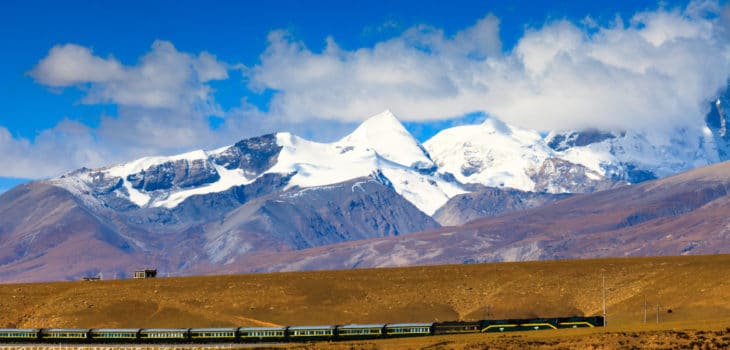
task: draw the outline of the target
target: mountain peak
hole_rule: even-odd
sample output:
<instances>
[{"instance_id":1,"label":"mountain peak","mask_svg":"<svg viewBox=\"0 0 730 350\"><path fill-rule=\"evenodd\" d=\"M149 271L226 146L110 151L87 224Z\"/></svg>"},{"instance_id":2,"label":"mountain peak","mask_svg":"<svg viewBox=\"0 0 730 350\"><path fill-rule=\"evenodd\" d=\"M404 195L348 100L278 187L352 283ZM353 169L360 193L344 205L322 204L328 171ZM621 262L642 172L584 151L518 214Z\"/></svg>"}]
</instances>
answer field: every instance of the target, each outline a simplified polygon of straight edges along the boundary
<instances>
[{"instance_id":1,"label":"mountain peak","mask_svg":"<svg viewBox=\"0 0 730 350\"><path fill-rule=\"evenodd\" d=\"M375 129L381 130L388 129L396 130L404 132L410 135L397 117L393 114L391 110L387 109L387 110L370 117L363 122L352 134L358 133L359 130L363 129L363 131L366 129L370 130Z\"/></svg>"},{"instance_id":2,"label":"mountain peak","mask_svg":"<svg viewBox=\"0 0 730 350\"><path fill-rule=\"evenodd\" d=\"M358 146L372 149L385 159L405 166L420 169L432 169L435 165L418 141L410 134L399 120L389 109L366 119L355 131L341 139L338 143L348 146Z\"/></svg>"},{"instance_id":3,"label":"mountain peak","mask_svg":"<svg viewBox=\"0 0 730 350\"><path fill-rule=\"evenodd\" d=\"M481 125L482 127L487 129L491 131L506 135L510 135L512 132L512 127L508 125L500 119L493 117L488 117Z\"/></svg>"}]
</instances>

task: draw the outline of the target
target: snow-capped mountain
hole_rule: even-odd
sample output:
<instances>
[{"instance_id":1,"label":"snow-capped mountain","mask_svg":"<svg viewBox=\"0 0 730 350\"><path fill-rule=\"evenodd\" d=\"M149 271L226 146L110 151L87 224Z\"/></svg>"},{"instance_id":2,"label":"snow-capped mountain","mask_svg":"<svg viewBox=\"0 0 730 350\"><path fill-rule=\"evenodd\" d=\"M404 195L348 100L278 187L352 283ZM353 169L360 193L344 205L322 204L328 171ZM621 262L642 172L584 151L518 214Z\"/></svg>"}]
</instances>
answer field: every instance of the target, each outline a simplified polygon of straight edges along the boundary
<instances>
[{"instance_id":1,"label":"snow-capped mountain","mask_svg":"<svg viewBox=\"0 0 730 350\"><path fill-rule=\"evenodd\" d=\"M100 187L120 198L128 200L140 208L162 207L172 209L193 196L222 192L237 186L249 185L266 174L276 174L289 177L284 189L317 187L334 184L362 177L375 176L429 216L452 197L465 192L458 184L433 175L437 167L428 154L389 110L367 119L352 133L333 143L321 143L307 140L286 132L244 140L232 146L210 151L200 150L170 157L150 157L98 170L83 169L51 182L74 192L81 197L93 197Z\"/></svg>"},{"instance_id":2,"label":"snow-capped mountain","mask_svg":"<svg viewBox=\"0 0 730 350\"><path fill-rule=\"evenodd\" d=\"M132 264L153 265L176 274L200 268L236 264L248 257L307 249L356 240L365 240L402 235L462 223L488 216L495 216L561 201L572 193L595 192L666 175L727 158L726 99L720 99L708 115L707 128L678 129L664 139L648 131L605 132L590 130L543 134L511 126L493 117L481 124L445 129L421 145L389 110L369 118L350 134L332 143L315 142L284 132L254 137L214 150L199 150L173 156L145 158L97 169L81 169L54 179L25 184L0 195L0 212L11 213L0 216L0 276L8 280L62 278L75 278L80 273L126 273Z\"/></svg>"},{"instance_id":3,"label":"snow-capped mountain","mask_svg":"<svg viewBox=\"0 0 730 350\"><path fill-rule=\"evenodd\" d=\"M440 172L452 174L460 183L470 183L493 187L507 187L525 190L530 190L534 188L534 183L525 170L535 168L541 165L544 161L552 156L550 148L547 147L538 133L513 127L495 118L489 118L483 124L459 126L443 130L424 143L425 147L437 163Z\"/></svg>"},{"instance_id":4,"label":"snow-capped mountain","mask_svg":"<svg viewBox=\"0 0 730 350\"><path fill-rule=\"evenodd\" d=\"M429 140L424 145L438 165L438 172L447 177L452 176L461 183L501 188L512 188L524 191L555 193L574 193L591 192L617 186L619 182L606 178L601 169L592 169L575 160L569 161L562 158L563 154L549 147L545 140L539 133L511 126L495 118L490 118L479 125L459 126L441 131Z\"/></svg>"},{"instance_id":5,"label":"snow-capped mountain","mask_svg":"<svg viewBox=\"0 0 730 350\"><path fill-rule=\"evenodd\" d=\"M592 192L669 175L722 160L720 153L727 145L718 135L724 130L719 122L715 133L708 128L678 129L668 136L647 131L603 132L595 130L552 132L545 137L534 131L518 128L491 117L481 124L444 129L421 146L389 110L368 119L350 134L332 143L313 142L285 132L248 139L231 146L209 151L195 151L176 156L143 158L127 163L96 170L83 169L50 182L72 192L89 203L95 202L99 205L132 205L142 208L159 208L174 209L192 197L224 192L239 186L248 186L266 177L276 176L286 180L282 190L327 186L363 177L378 179L427 215L432 215L452 197L485 187L508 188L531 192L560 193ZM723 113L718 99L715 112Z\"/></svg>"},{"instance_id":6,"label":"snow-capped mountain","mask_svg":"<svg viewBox=\"0 0 730 350\"><path fill-rule=\"evenodd\" d=\"M433 176L436 166L424 149L390 111L385 111L366 120L352 133L333 143L319 143L305 140L287 133L277 134L277 143L283 147L276 165L268 170L272 173L294 173L289 186L308 187L328 185L374 174L383 174L380 178L394 188L396 192L427 214L431 215L450 198L465 191L457 184Z\"/></svg>"},{"instance_id":7,"label":"snow-capped mountain","mask_svg":"<svg viewBox=\"0 0 730 350\"><path fill-rule=\"evenodd\" d=\"M711 103L705 124L680 127L659 126L654 130L630 130L620 131L580 130L552 132L543 137L537 132L511 126L493 117L478 125L461 126L443 130L423 144L438 166L438 172L446 176L452 176L463 184L474 184L492 187L505 187L528 191L554 193L569 193L590 192L611 188L622 183L636 183L668 176L699 167L730 159L730 134L727 130L727 122L730 117L730 91Z\"/></svg>"},{"instance_id":8,"label":"snow-capped mountain","mask_svg":"<svg viewBox=\"0 0 730 350\"><path fill-rule=\"evenodd\" d=\"M708 130L701 128L678 128L669 132L654 133L650 130L633 130L616 133L601 133L599 137L587 141L583 144L571 144L571 140L580 139L583 132L552 133L547 137L548 144L555 146L560 158L582 165L607 177L636 183L652 179L664 177L720 161L717 150L718 145L713 140ZM588 132L595 135L594 131Z\"/></svg>"}]
</instances>

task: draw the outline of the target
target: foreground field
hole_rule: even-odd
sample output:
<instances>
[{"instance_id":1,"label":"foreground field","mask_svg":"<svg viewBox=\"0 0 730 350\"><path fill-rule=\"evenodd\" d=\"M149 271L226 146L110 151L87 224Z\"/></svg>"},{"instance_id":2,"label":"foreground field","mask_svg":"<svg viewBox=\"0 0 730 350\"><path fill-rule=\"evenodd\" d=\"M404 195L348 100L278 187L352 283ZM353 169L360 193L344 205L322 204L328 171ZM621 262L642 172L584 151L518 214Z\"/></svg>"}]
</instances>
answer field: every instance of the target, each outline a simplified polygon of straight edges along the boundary
<instances>
[{"instance_id":1,"label":"foreground field","mask_svg":"<svg viewBox=\"0 0 730 350\"><path fill-rule=\"evenodd\" d=\"M422 339L371 341L343 344L291 345L287 347L350 349L384 348L480 349L487 345L499 348L520 347L602 347L648 347L669 348L699 345L692 342L699 339L718 346L730 341L730 255L611 259L439 266L404 268L154 279L0 285L0 327L195 327L263 325L294 325L436 321L586 315L602 314L602 275L606 281L608 329L548 331L489 335L482 334ZM647 320L644 324L645 304Z\"/></svg>"}]
</instances>

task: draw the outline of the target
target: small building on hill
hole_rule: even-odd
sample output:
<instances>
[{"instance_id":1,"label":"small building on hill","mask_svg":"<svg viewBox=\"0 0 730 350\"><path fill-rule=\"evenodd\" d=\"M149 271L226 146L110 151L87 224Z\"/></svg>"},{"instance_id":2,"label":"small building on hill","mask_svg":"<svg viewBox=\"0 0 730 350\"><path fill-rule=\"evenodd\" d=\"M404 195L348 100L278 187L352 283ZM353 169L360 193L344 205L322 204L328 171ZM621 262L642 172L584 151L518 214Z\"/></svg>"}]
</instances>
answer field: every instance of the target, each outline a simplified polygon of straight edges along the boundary
<instances>
[{"instance_id":1,"label":"small building on hill","mask_svg":"<svg viewBox=\"0 0 730 350\"><path fill-rule=\"evenodd\" d=\"M145 269L143 270L138 270L134 271L134 279L138 279L155 278L157 274L157 270L155 269Z\"/></svg>"}]
</instances>

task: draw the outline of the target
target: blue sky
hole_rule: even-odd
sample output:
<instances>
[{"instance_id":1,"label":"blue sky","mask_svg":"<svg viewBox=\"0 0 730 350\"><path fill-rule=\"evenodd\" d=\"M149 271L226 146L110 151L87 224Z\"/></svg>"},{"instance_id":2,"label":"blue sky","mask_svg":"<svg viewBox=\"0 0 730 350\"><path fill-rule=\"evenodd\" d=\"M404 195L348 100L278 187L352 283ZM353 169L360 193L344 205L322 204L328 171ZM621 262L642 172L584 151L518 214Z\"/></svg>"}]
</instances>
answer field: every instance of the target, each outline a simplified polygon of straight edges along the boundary
<instances>
[{"instance_id":1,"label":"blue sky","mask_svg":"<svg viewBox=\"0 0 730 350\"><path fill-rule=\"evenodd\" d=\"M84 1L7 1L0 3L0 119L0 192L27 179L51 177L82 166L94 167L147 155L170 154L187 150L216 147L265 132L287 131L318 140L331 140L344 135L364 119L389 107L422 142L444 126L478 122L488 114L518 125L543 130L588 127L617 128L629 121L654 122L654 113L670 123L692 122L700 115L702 98L711 98L728 78L728 2L706 1L536 1L514 2L472 1ZM633 100L663 100L662 107ZM588 100L592 93L606 103ZM666 88L669 93L656 93L657 87ZM700 61L710 67L696 67Z\"/></svg>"}]
</instances>

